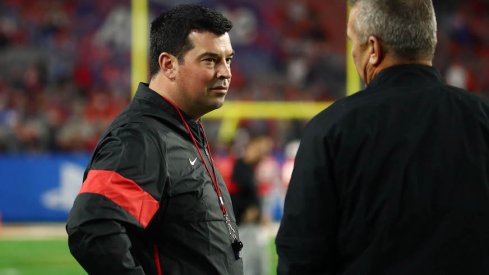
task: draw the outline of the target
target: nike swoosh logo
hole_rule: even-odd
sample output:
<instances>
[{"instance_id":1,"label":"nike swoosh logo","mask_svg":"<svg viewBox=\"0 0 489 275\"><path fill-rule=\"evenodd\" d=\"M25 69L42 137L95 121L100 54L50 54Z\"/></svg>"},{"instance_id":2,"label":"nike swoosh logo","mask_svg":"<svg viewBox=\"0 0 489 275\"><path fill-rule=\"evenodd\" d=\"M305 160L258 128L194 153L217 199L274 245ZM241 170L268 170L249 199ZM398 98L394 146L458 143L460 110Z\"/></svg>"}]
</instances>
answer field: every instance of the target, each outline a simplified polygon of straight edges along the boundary
<instances>
[{"instance_id":1,"label":"nike swoosh logo","mask_svg":"<svg viewBox=\"0 0 489 275\"><path fill-rule=\"evenodd\" d=\"M192 161L189 157L189 161L192 166L194 166L195 163L197 159L197 157Z\"/></svg>"}]
</instances>

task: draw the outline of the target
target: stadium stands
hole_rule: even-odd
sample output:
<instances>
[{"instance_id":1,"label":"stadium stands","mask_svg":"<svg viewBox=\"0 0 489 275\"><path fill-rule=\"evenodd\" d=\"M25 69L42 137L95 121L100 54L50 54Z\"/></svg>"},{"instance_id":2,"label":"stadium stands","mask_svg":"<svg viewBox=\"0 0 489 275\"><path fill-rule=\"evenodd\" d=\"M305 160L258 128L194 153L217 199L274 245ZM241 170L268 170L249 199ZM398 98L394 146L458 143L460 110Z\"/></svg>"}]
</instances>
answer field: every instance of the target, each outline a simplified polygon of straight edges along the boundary
<instances>
[{"instance_id":1,"label":"stadium stands","mask_svg":"<svg viewBox=\"0 0 489 275\"><path fill-rule=\"evenodd\" d=\"M130 1L49 0L43 1L8 0L0 2L0 152L88 152L93 148L99 136L114 116L123 109L130 99L130 37L126 34L130 29ZM203 2L222 10L236 23L232 35L237 57L233 63L233 83L228 100L262 101L273 100L295 101L300 100L321 101L334 100L345 95L345 1L337 0L238 1L211 0ZM489 98L489 2L482 0L454 1L435 0L439 26L439 44L435 63L450 84L464 87ZM244 121L243 125L253 131L273 131L278 128L293 129L298 126L281 127L275 123L259 123ZM152 0L150 4L150 14L155 14L179 2ZM298 137L301 131L270 133L276 136L291 136L278 145L284 147L285 143Z\"/></svg>"}]
</instances>

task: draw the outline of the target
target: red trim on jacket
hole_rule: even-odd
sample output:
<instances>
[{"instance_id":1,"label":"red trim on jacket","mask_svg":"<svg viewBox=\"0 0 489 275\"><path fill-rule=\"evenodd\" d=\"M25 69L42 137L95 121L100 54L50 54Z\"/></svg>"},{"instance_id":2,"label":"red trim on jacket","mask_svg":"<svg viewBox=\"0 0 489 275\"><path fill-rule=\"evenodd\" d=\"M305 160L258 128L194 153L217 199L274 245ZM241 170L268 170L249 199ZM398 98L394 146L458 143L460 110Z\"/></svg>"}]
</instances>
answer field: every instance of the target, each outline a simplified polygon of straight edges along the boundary
<instances>
[{"instance_id":1,"label":"red trim on jacket","mask_svg":"<svg viewBox=\"0 0 489 275\"><path fill-rule=\"evenodd\" d=\"M138 220L138 221L145 229L159 208L159 203L150 194L145 191L136 183L134 181L124 177L116 172L105 170L90 170L81 188L80 193L93 193L101 195L109 199L127 211Z\"/></svg>"},{"instance_id":2,"label":"red trim on jacket","mask_svg":"<svg viewBox=\"0 0 489 275\"><path fill-rule=\"evenodd\" d=\"M160 261L159 255L159 251L157 245L154 245L154 253L155 261L157 272L158 275L162 275L163 274Z\"/></svg>"}]
</instances>

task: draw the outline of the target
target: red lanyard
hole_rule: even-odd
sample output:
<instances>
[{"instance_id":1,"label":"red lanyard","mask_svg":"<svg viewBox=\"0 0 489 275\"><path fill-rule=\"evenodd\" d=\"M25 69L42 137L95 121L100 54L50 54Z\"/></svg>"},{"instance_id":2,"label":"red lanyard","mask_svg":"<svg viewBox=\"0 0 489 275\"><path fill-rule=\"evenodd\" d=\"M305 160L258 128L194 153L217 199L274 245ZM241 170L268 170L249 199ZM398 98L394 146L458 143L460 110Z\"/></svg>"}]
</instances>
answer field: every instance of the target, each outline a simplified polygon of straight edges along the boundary
<instances>
[{"instance_id":1,"label":"red lanyard","mask_svg":"<svg viewBox=\"0 0 489 275\"><path fill-rule=\"evenodd\" d=\"M214 162L211 153L210 147L203 127L200 123L198 124L203 133L205 141L205 148L207 151L212 168L213 174L211 172L208 166L192 132L182 113L178 107L174 103L167 99L168 98L163 97L166 101L170 103L177 111L192 140L197 151L204 165L206 170L210 177L218 197L220 206L223 214L226 219L228 219L227 212L221 193L218 183L216 172L214 166Z\"/></svg>"},{"instance_id":2,"label":"red lanyard","mask_svg":"<svg viewBox=\"0 0 489 275\"><path fill-rule=\"evenodd\" d=\"M239 240L237 231L233 228L223 200L219 186L215 168L209 144L207 140L206 134L202 125L200 122L198 124L204 136L205 144L210 163L212 167L213 172L212 174L210 170L199 147L193 134L180 109L171 101L164 97L163 97L166 101L170 103L177 111L190 136L197 151L213 184L213 185L218 197L220 206L223 214L230 238L232 239L232 248L234 252L236 259L240 259L240 252L243 246L242 242Z\"/></svg>"}]
</instances>

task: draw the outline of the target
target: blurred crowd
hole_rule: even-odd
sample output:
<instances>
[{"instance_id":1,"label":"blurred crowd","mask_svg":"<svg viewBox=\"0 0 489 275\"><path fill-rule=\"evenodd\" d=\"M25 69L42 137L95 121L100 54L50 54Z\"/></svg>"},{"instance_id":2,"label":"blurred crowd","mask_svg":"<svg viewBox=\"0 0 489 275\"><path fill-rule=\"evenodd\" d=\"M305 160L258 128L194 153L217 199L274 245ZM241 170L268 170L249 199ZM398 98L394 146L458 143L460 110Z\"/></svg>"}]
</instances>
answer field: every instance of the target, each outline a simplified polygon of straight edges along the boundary
<instances>
[{"instance_id":1,"label":"blurred crowd","mask_svg":"<svg viewBox=\"0 0 489 275\"><path fill-rule=\"evenodd\" d=\"M128 33L131 28L131 0L49 0L39 1L17 0L2 0L0 4L0 152L8 153L29 152L87 152L93 149L100 135L111 121L129 102L131 95L130 71L131 37ZM227 100L262 101L272 100L295 101L332 101L345 95L346 17L346 0L269 0L209 0L183 2L205 4L221 10L235 23L231 34L234 48L237 54L233 64L233 83ZM450 84L468 89L473 92L489 98L489 0L435 0L439 29L439 43L434 64ZM282 150L287 143L300 137L301 122L260 122L244 121L240 127L251 132L283 137L283 142L275 142ZM149 0L150 19L160 12L183 1Z\"/></svg>"},{"instance_id":2,"label":"blurred crowd","mask_svg":"<svg viewBox=\"0 0 489 275\"><path fill-rule=\"evenodd\" d=\"M120 37L110 32L111 27L117 25L117 18L123 9L129 19L130 14L127 6L119 6L118 1L35 1L14 0L0 2L0 151L11 152L80 151L92 149L96 143L99 136L111 120L128 103L130 96L130 77L129 40L125 39L123 44ZM126 21L125 28L130 29L130 20Z\"/></svg>"}]
</instances>

